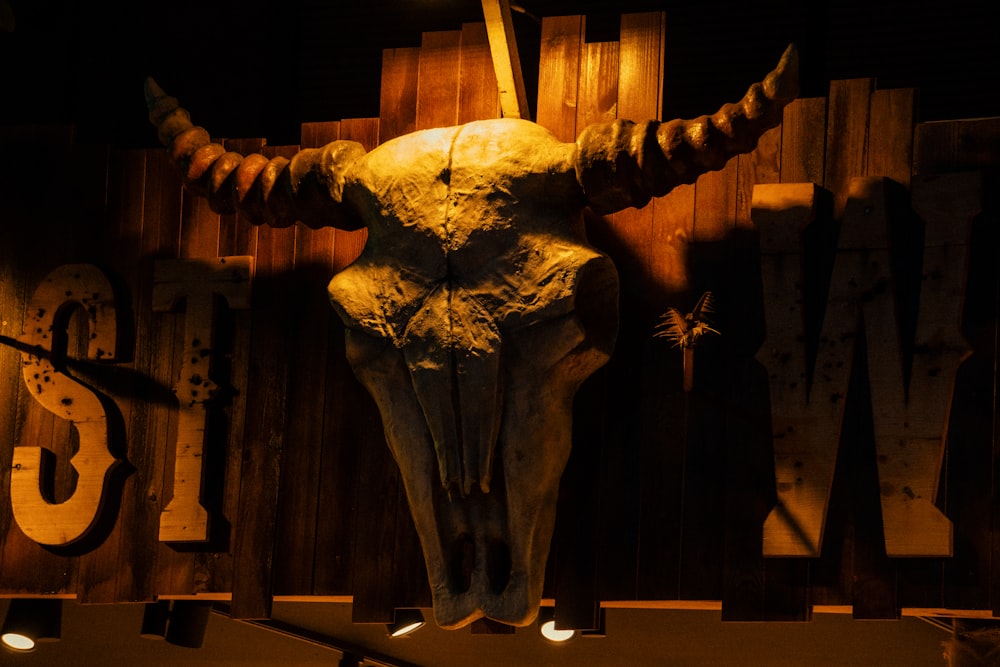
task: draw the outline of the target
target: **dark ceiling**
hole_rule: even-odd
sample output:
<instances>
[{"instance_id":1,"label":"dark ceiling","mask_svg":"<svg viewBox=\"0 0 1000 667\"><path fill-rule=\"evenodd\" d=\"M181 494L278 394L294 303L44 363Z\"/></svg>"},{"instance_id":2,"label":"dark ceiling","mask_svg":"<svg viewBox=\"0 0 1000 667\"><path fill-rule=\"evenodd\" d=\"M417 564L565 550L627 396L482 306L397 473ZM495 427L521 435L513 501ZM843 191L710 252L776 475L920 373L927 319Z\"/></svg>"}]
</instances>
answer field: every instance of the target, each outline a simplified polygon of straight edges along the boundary
<instances>
[{"instance_id":1,"label":"dark ceiling","mask_svg":"<svg viewBox=\"0 0 1000 667\"><path fill-rule=\"evenodd\" d=\"M266 136L271 144L297 143L300 122L377 116L380 57L383 48L419 45L421 31L459 28L462 22L481 21L481 3L476 0L217 0L177 0L167 3L86 2L82 0L0 0L9 7L0 34L0 124L75 123L80 141L146 146L156 142L145 120L141 89L144 76L151 73L216 135L234 137ZM948 3L854 0L774 0L767 2L632 0L609 2L557 0L519 0L527 14L515 13L515 25L529 92L537 74L538 16L587 13L589 40L615 39L619 13L663 9L667 14L665 116L686 117L714 111L720 103L736 97L769 70L787 42L795 41L801 49L804 94L822 96L830 79L875 76L880 87L919 87L922 120L1000 115L999 50L994 47L995 24L985 0L954 0Z\"/></svg>"}]
</instances>

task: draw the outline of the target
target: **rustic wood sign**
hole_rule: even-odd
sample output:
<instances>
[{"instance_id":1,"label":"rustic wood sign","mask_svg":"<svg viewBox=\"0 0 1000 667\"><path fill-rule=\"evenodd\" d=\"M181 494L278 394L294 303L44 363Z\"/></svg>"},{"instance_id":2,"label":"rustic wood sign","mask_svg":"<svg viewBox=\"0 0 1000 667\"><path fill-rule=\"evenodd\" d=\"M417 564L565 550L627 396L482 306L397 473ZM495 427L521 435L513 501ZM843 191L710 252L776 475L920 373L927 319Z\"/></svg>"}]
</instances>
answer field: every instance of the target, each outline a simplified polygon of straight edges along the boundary
<instances>
[{"instance_id":1,"label":"rustic wood sign","mask_svg":"<svg viewBox=\"0 0 1000 667\"><path fill-rule=\"evenodd\" d=\"M10 488L10 503L14 518L27 536L42 545L65 545L82 538L98 519L99 510L103 506L106 481L118 461L109 453L109 435L106 414L98 393L63 372L67 351L67 309L81 307L88 318L89 334L86 344L86 358L113 362L117 357L117 326L113 287L98 268L90 265L65 265L51 272L38 287L28 303L25 333L21 340L31 349L23 353L23 378L31 396L46 410L71 423L78 433L79 447L72 464L79 477L72 497L60 503L52 503L42 494L45 460L52 453L41 446L19 446L14 448Z\"/></svg>"},{"instance_id":2,"label":"rustic wood sign","mask_svg":"<svg viewBox=\"0 0 1000 667\"><path fill-rule=\"evenodd\" d=\"M109 452L109 433L105 406L111 399L74 378L66 365L69 309L80 308L87 314L86 358L106 362L119 360L115 292L109 279L94 265L74 264L57 267L43 280L28 303L23 358L23 378L31 396L48 411L72 424L79 438L79 447L71 462L79 480L69 499L57 503L46 497L44 464L51 451L40 446L15 446L9 496L14 519L25 535L41 545L68 546L86 537L110 503L106 502L108 481L115 466L123 463ZM209 379L213 349L214 299L222 296L231 308L249 308L251 257L224 257L213 261L197 260L159 261L156 266L153 308L157 311L170 311L186 302L183 358L173 390L179 404L177 438L174 447L172 483L164 491L169 501L161 512L159 539L165 542L201 542L208 539L208 513L200 503L207 402L211 400L218 387Z\"/></svg>"},{"instance_id":3,"label":"rustic wood sign","mask_svg":"<svg viewBox=\"0 0 1000 667\"><path fill-rule=\"evenodd\" d=\"M958 367L970 350L960 331L969 226L980 205L981 175L973 173L913 183L914 211L902 209L891 193L902 185L877 177L852 178L838 237L825 313L812 368L806 354L803 306L803 235L808 226L823 224L819 193L813 184L761 185L754 189L753 218L760 232L768 336L758 355L769 372L779 502L764 524L764 551L767 556L819 556L851 373L857 353L867 353L886 551L892 557L952 555L952 525L935 505L947 435L948 413ZM912 293L898 284L907 277L892 256L891 232L900 245L900 228L923 238L922 257L918 257L919 305L914 314L896 300ZM913 331L902 330L910 315L917 317Z\"/></svg>"},{"instance_id":4,"label":"rustic wood sign","mask_svg":"<svg viewBox=\"0 0 1000 667\"><path fill-rule=\"evenodd\" d=\"M798 94L798 55L789 46L775 70L737 102L694 120L595 123L583 129L574 144L561 142L541 126L524 120L503 119L415 132L393 140L368 153L358 143L340 140L286 158L228 152L152 81L146 82L150 118L190 187L221 213L240 211L252 221L283 228L299 220L311 227L368 228L368 241L360 257L329 283L330 298L347 329L347 355L355 373L377 401L390 450L400 469L426 561L437 623L444 628L462 627L482 617L514 625L533 623L540 604L560 478L570 452L572 401L579 385L608 359L614 345L617 275L608 259L587 244L583 226L583 207L605 215L644 204L752 149L761 135L780 122L784 106Z\"/></svg>"},{"instance_id":5,"label":"rustic wood sign","mask_svg":"<svg viewBox=\"0 0 1000 667\"><path fill-rule=\"evenodd\" d=\"M582 218L587 243L615 263L620 302L617 340L607 363L581 383L572 405L572 449L559 482L550 554L534 581L566 626L594 627L599 606L698 604L721 608L725 620L807 620L816 605L875 619L938 610L981 615L1000 611L995 476L998 211L986 193L996 190L1000 119L916 123L914 90L878 90L871 79L832 82L827 96L793 101L753 150L642 207ZM433 599L418 535L376 403L346 362L344 325L330 307L326 286L370 246L368 229L254 226L244 213L216 213L186 190L166 151L80 145L67 128L0 128L0 148L26 161L0 181L0 498L0 578L0 595L62 595L95 604L193 596L230 600L234 618L267 617L272 599L351 600L356 622L389 622L396 607L430 607ZM226 152L286 159L337 141L355 141L357 159L390 153L375 148L416 131L497 118L499 109L485 26L426 34L421 48L389 49L383 57L381 117L305 124L299 146L267 146L262 139L226 139ZM544 19L537 122L570 146L589 124L660 116L664 15L623 16L620 41L587 43L582 16ZM689 355L695 361L686 391L683 352L653 333L668 308L687 313L707 291L713 295L712 329ZM444 466L455 496L481 497L481 467ZM466 541L449 540L446 564L465 574ZM441 479L436 451L427 463L428 479ZM492 469L491 494L507 483ZM225 279L234 264L241 279Z\"/></svg>"}]
</instances>

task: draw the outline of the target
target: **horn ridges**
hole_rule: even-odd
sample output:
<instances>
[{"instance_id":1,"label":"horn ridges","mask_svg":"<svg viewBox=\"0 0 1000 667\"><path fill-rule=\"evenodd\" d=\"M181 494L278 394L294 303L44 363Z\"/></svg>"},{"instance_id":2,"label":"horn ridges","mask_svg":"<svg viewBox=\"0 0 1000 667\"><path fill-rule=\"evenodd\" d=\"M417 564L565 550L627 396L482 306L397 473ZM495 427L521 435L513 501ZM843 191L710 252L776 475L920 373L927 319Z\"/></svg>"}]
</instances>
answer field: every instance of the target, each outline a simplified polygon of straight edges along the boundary
<instances>
[{"instance_id":1,"label":"horn ridges","mask_svg":"<svg viewBox=\"0 0 1000 667\"><path fill-rule=\"evenodd\" d=\"M753 84L739 102L724 105L714 114L687 120L633 122L626 119L590 125L579 135L576 170L578 179L592 209L599 213L611 213L631 206L642 207L653 197L662 196L678 185L693 183L701 174L722 168L733 156L754 150L761 135L781 122L784 107L798 95L798 54L794 45L790 45L773 71L761 82Z\"/></svg>"}]
</instances>

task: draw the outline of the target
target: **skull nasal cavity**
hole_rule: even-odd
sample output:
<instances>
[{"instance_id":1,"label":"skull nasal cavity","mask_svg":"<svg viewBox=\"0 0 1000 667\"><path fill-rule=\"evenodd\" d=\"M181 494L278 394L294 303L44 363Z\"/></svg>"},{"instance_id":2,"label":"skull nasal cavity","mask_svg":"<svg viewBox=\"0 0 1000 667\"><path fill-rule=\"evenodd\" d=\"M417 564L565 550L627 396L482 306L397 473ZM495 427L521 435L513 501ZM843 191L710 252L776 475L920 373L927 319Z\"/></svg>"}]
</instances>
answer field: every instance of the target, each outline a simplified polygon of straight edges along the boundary
<instances>
[{"instance_id":1,"label":"skull nasal cavity","mask_svg":"<svg viewBox=\"0 0 1000 667\"><path fill-rule=\"evenodd\" d=\"M510 579L512 562L509 548L507 544L500 540L492 540L488 546L487 551L487 575L491 591L495 594L501 594L506 588Z\"/></svg>"},{"instance_id":2,"label":"skull nasal cavity","mask_svg":"<svg viewBox=\"0 0 1000 667\"><path fill-rule=\"evenodd\" d=\"M468 591L471 586L472 576L475 566L475 543L468 534L462 534L452 542L449 553L448 566L448 586L451 594L459 594Z\"/></svg>"}]
</instances>

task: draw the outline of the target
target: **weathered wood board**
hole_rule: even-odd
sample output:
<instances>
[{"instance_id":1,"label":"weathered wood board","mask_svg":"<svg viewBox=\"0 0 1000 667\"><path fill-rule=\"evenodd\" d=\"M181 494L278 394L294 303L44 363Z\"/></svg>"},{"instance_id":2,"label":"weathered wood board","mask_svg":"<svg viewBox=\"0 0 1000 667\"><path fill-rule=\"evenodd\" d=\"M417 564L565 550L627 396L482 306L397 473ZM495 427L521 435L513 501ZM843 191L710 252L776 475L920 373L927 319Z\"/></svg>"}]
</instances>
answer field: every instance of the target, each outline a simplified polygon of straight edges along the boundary
<instances>
[{"instance_id":1,"label":"weathered wood board","mask_svg":"<svg viewBox=\"0 0 1000 667\"><path fill-rule=\"evenodd\" d=\"M620 333L613 360L586 383L576 398L574 452L564 475L545 596L555 598L560 623L593 628L601 602L720 600L726 620L808 620L813 604L851 606L858 617L895 618L903 607L995 612L1000 606L999 515L991 474L998 464L996 430L997 212L990 198L1000 161L1000 119L916 123L914 90L880 90L871 78L831 82L828 96L797 100L753 152L639 210L585 220L590 241L614 259L621 278ZM235 618L265 617L274 596L353 598L356 622L386 622L397 607L428 606L430 598L416 535L375 406L346 365L343 327L328 305L325 283L357 257L366 242L365 231L255 228L239 215L219 215L184 190L164 151L78 145L68 128L0 129L0 150L35 157L0 174L0 495L19 495L27 447L44 447L52 464L29 487L42 500L23 512L0 501L0 595L71 594L86 602L137 602L192 594L231 599ZM101 526L83 525L83 541L45 547L30 539L48 506L86 492L91 462L74 471L71 456L92 446L89 434L36 401L22 373L27 331L38 318L32 296L51 271L74 263L96 266L111 280L118 317L118 356L101 362L88 355L86 317L64 317L66 355L55 366L91 388L82 396L107 413L108 456L122 461ZM618 42L587 42L584 17L546 18L543 24L536 121L568 143L588 124L617 117L643 121L661 113L665 16L655 13L624 16ZM369 148L414 130L499 116L500 106L484 25L426 34L420 47L387 50L383 56L380 117L304 124L301 149L350 138ZM250 258L249 300L177 300L166 294L162 260L215 262L228 257ZM713 326L722 333L695 349L693 387L684 391L681 352L652 334L666 308L689 309L705 291L715 295ZM199 476L201 516L172 526L161 519L179 485ZM301 146L266 147L262 139L228 139L228 150L291 155ZM218 394L201 405L183 384L195 374ZM210 338L211 364L196 357L194 338ZM199 312L212 322L194 335L191 314ZM194 526L198 539L176 538ZM42 185L31 174L52 173Z\"/></svg>"}]
</instances>

